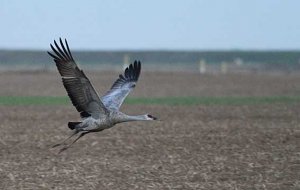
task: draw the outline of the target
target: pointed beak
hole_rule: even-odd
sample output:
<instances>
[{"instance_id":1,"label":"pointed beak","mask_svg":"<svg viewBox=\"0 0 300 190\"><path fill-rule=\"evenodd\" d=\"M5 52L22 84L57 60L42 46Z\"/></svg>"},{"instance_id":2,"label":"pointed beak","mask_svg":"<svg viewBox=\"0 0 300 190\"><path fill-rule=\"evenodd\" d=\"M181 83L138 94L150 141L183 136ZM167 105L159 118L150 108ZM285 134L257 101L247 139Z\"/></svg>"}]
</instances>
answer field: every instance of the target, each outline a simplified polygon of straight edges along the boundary
<instances>
[{"instance_id":1,"label":"pointed beak","mask_svg":"<svg viewBox=\"0 0 300 190\"><path fill-rule=\"evenodd\" d=\"M148 117L154 120L158 120L158 118L148 114Z\"/></svg>"}]
</instances>

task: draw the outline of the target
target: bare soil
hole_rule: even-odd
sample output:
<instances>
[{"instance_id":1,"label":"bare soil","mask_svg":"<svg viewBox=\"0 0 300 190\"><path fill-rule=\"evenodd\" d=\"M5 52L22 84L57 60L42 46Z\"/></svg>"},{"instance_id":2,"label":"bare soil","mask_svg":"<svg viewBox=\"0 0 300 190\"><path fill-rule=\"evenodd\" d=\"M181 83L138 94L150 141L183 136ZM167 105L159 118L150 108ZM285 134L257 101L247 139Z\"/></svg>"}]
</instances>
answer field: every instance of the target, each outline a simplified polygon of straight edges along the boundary
<instances>
[{"instance_id":1,"label":"bare soil","mask_svg":"<svg viewBox=\"0 0 300 190\"><path fill-rule=\"evenodd\" d=\"M249 96L296 95L300 95L300 73L296 74L251 74L247 73L243 74L209 74L201 75L196 73L174 72L142 72L136 89L131 93L130 97L157 97L180 96ZM62 96L67 95L61 81L58 72L0 72L0 96ZM100 95L105 93L109 89L120 73L116 72L86 72L87 77L88 76Z\"/></svg>"},{"instance_id":2,"label":"bare soil","mask_svg":"<svg viewBox=\"0 0 300 190\"><path fill-rule=\"evenodd\" d=\"M175 106L153 105L124 105L121 110L130 114L150 113L159 117L162 121L152 122L138 122L121 124L107 130L85 136L70 149L58 155L50 150L51 146L67 137L70 132L66 125L68 121L75 121L80 118L71 104L66 106L0 106L0 189L279 189L300 189L300 104L285 104L236 106ZM283 76L279 75L206 75L202 76L186 73L144 73L132 96L140 97L181 96L200 96L245 95L252 96L275 95L299 95L300 76L292 75ZM61 96L65 93L57 73L36 73L10 72L0 74L0 95L32 95ZM109 88L116 75L115 73L91 73L91 79L99 91L103 92Z\"/></svg>"}]
</instances>

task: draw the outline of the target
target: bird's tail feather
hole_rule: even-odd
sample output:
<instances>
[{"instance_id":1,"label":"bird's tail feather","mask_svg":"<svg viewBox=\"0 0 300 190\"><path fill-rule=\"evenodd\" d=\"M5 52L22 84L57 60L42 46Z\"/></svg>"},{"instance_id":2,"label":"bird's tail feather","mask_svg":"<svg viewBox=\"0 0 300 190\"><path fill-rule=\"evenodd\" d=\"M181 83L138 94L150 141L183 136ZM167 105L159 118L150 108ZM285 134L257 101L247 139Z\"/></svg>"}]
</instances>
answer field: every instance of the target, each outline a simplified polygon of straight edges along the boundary
<instances>
[{"instance_id":1,"label":"bird's tail feather","mask_svg":"<svg viewBox=\"0 0 300 190\"><path fill-rule=\"evenodd\" d=\"M68 126L71 130L75 129L76 126L82 122L70 122L69 121Z\"/></svg>"}]
</instances>

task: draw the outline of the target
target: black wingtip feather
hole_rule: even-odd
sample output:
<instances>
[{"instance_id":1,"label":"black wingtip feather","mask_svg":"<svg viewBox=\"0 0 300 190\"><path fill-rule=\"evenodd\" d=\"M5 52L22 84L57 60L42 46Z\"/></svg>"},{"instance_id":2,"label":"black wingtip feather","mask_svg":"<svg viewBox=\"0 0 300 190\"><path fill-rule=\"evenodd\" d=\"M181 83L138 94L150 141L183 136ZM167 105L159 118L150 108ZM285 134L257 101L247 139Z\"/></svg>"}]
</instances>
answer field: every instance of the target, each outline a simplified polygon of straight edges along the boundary
<instances>
[{"instance_id":1,"label":"black wingtip feather","mask_svg":"<svg viewBox=\"0 0 300 190\"><path fill-rule=\"evenodd\" d=\"M71 52L67 41L65 38L65 42L69 56L70 56L71 60L74 60Z\"/></svg>"},{"instance_id":2,"label":"black wingtip feather","mask_svg":"<svg viewBox=\"0 0 300 190\"><path fill-rule=\"evenodd\" d=\"M66 39L65 40L65 45L63 42L62 38L59 38L59 45L55 39L53 42L54 43L49 45L54 53L55 54L48 52L48 54L56 60L67 61L74 61Z\"/></svg>"},{"instance_id":3,"label":"black wingtip feather","mask_svg":"<svg viewBox=\"0 0 300 190\"><path fill-rule=\"evenodd\" d=\"M136 82L138 81L141 70L141 65L140 61L134 61L134 63L131 63L125 70L123 75L119 75L119 77L114 83L111 88L112 89L118 88L127 82ZM130 86L133 88L136 86L134 85ZM109 90L108 93L110 92Z\"/></svg>"},{"instance_id":4,"label":"black wingtip feather","mask_svg":"<svg viewBox=\"0 0 300 190\"><path fill-rule=\"evenodd\" d=\"M58 57L51 53L52 52L47 51L47 52L54 60L59 59Z\"/></svg>"},{"instance_id":5,"label":"black wingtip feather","mask_svg":"<svg viewBox=\"0 0 300 190\"><path fill-rule=\"evenodd\" d=\"M68 58L66 59L72 60L72 59L68 53L68 51L66 49L64 44L63 43L62 39L60 37L60 44L66 57Z\"/></svg>"},{"instance_id":6,"label":"black wingtip feather","mask_svg":"<svg viewBox=\"0 0 300 190\"><path fill-rule=\"evenodd\" d=\"M132 67L133 67L134 74L133 77L134 75L134 80L138 80L140 73L141 69L141 65L140 61L135 60Z\"/></svg>"},{"instance_id":7,"label":"black wingtip feather","mask_svg":"<svg viewBox=\"0 0 300 190\"><path fill-rule=\"evenodd\" d=\"M135 83L138 79L140 74L141 69L141 65L140 61L135 60L134 63L129 65L125 70L124 74L126 79L130 81L135 81Z\"/></svg>"}]
</instances>

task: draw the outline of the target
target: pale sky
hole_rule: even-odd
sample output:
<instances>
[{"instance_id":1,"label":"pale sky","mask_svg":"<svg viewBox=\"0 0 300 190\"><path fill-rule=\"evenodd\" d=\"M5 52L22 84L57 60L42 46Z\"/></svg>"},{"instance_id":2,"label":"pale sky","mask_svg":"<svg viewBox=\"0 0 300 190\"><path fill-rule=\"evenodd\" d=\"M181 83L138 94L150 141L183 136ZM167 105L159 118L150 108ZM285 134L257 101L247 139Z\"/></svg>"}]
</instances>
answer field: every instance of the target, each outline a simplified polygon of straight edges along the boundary
<instances>
[{"instance_id":1,"label":"pale sky","mask_svg":"<svg viewBox=\"0 0 300 190\"><path fill-rule=\"evenodd\" d=\"M67 38L72 49L97 50L217 50L266 50L271 49L300 50L300 1L296 0L168 0L89 0L85 1L67 0L53 0L49 1L37 0L0 0L0 48L17 49L49 49L49 43L60 37Z\"/></svg>"}]
</instances>

